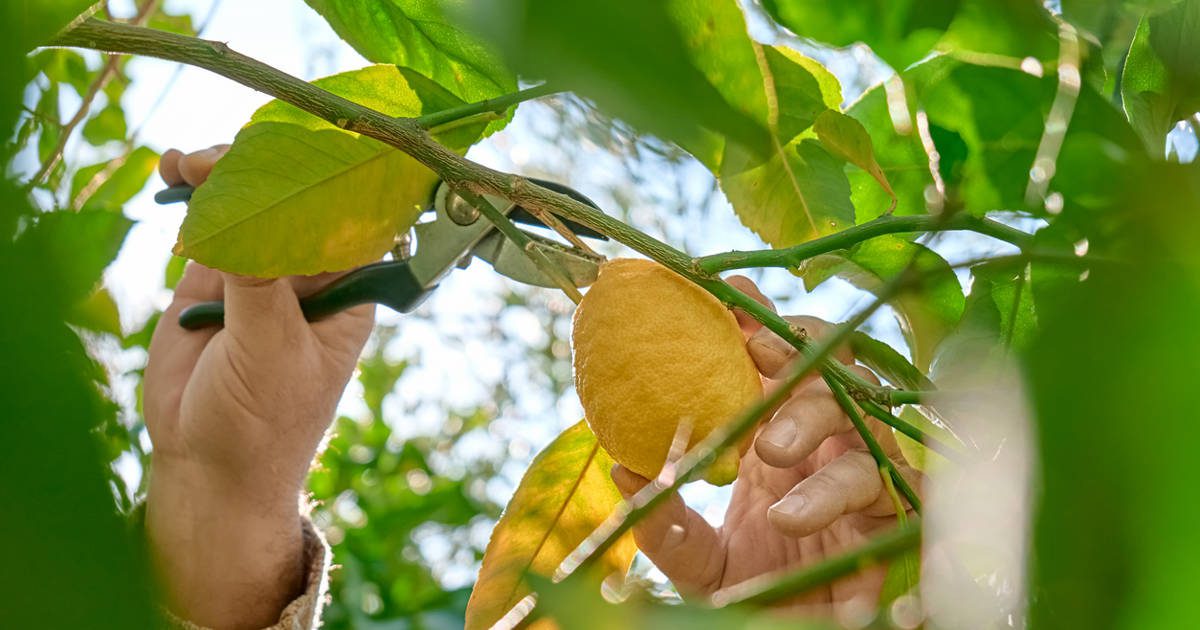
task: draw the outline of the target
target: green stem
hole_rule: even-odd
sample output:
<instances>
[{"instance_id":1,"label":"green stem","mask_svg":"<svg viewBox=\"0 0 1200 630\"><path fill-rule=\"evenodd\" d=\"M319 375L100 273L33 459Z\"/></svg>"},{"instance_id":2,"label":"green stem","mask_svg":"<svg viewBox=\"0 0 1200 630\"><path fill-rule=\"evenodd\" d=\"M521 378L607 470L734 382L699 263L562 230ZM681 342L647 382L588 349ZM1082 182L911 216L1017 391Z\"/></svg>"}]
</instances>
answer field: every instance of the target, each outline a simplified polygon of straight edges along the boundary
<instances>
[{"instance_id":1,"label":"green stem","mask_svg":"<svg viewBox=\"0 0 1200 630\"><path fill-rule=\"evenodd\" d=\"M926 391L900 390L889 390L888 395L888 406L898 406L907 404L914 405L927 403L930 396L936 394L936 392Z\"/></svg>"},{"instance_id":2,"label":"green stem","mask_svg":"<svg viewBox=\"0 0 1200 630\"><path fill-rule=\"evenodd\" d=\"M840 383L830 382L830 387L837 401L849 418L875 460L880 469L886 470L891 477L897 488L917 513L921 513L921 503L919 497L899 472L895 465L884 451L866 424L855 403Z\"/></svg>"},{"instance_id":3,"label":"green stem","mask_svg":"<svg viewBox=\"0 0 1200 630\"><path fill-rule=\"evenodd\" d=\"M480 114L496 114L501 115L511 106L527 101L554 94L560 91L547 82L523 90L498 96L487 100L470 103L420 116L416 120L421 127L427 130L445 125L450 122Z\"/></svg>"},{"instance_id":4,"label":"green stem","mask_svg":"<svg viewBox=\"0 0 1200 630\"><path fill-rule=\"evenodd\" d=\"M885 408L869 400L859 400L858 404L862 409L875 418L892 427L903 434L953 461L961 462L963 457L962 450L955 445L948 444L923 431L919 428L891 413Z\"/></svg>"},{"instance_id":5,"label":"green stem","mask_svg":"<svg viewBox=\"0 0 1200 630\"><path fill-rule=\"evenodd\" d=\"M713 605L720 606L739 604L765 606L791 598L867 567L874 566L909 551L919 548L921 541L920 521L915 519L908 524L875 537L861 547L849 552L820 562L785 576L771 580L758 580L718 591L713 597Z\"/></svg>"},{"instance_id":6,"label":"green stem","mask_svg":"<svg viewBox=\"0 0 1200 630\"><path fill-rule=\"evenodd\" d=\"M735 251L697 258L696 264L703 272L712 273L750 267L778 267L795 268L805 261L819 255L846 248L878 236L897 233L943 231L972 231L1005 241L1024 249L1031 243L1031 235L993 220L961 213L950 217L927 215L901 216L882 216L869 222L790 248L747 251Z\"/></svg>"}]
</instances>

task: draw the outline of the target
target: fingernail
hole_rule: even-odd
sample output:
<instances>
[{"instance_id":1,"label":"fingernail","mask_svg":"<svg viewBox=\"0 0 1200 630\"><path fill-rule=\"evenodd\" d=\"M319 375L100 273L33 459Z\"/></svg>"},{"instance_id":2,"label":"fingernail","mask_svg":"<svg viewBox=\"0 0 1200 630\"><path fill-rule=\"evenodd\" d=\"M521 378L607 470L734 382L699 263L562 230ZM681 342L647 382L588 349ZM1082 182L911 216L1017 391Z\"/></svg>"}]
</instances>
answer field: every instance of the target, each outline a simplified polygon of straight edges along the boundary
<instances>
[{"instance_id":1,"label":"fingernail","mask_svg":"<svg viewBox=\"0 0 1200 630\"><path fill-rule=\"evenodd\" d=\"M785 516L796 517L800 515L806 507L808 502L802 496L796 495L783 498L772 506L770 510Z\"/></svg>"},{"instance_id":2,"label":"fingernail","mask_svg":"<svg viewBox=\"0 0 1200 630\"><path fill-rule=\"evenodd\" d=\"M785 449L789 447L795 439L797 432L796 424L793 420L785 418L777 420L767 425L758 439L780 449Z\"/></svg>"},{"instance_id":3,"label":"fingernail","mask_svg":"<svg viewBox=\"0 0 1200 630\"><path fill-rule=\"evenodd\" d=\"M686 537L686 530L681 526L676 524L669 527L663 538L662 547L664 550L674 548L683 542Z\"/></svg>"}]
</instances>

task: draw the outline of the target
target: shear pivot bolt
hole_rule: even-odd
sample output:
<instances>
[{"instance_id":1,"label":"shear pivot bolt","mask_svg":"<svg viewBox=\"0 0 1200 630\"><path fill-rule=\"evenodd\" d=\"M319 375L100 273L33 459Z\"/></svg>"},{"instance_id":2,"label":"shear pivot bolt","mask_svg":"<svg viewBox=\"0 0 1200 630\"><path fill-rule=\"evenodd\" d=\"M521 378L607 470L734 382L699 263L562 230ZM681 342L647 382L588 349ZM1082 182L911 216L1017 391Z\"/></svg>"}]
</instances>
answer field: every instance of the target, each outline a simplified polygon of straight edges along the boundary
<instances>
[{"instance_id":1,"label":"shear pivot bolt","mask_svg":"<svg viewBox=\"0 0 1200 630\"><path fill-rule=\"evenodd\" d=\"M452 195L447 206L446 214L455 223L459 225L466 226L470 225L477 221L480 215L479 210L469 203L457 195Z\"/></svg>"}]
</instances>

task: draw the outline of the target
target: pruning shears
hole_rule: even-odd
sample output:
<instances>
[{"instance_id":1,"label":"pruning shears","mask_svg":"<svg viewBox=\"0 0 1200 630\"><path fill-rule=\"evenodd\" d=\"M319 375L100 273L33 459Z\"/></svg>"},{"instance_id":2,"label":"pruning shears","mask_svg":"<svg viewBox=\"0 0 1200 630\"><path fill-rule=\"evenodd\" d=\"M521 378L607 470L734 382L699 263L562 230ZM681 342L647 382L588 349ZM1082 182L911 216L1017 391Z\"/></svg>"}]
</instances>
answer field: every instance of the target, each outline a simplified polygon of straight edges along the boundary
<instances>
[{"instance_id":1,"label":"pruning shears","mask_svg":"<svg viewBox=\"0 0 1200 630\"><path fill-rule=\"evenodd\" d=\"M355 269L314 294L300 300L300 304L307 321L316 321L361 304L377 303L402 313L411 312L436 288L441 279L455 267L466 268L475 257L488 261L498 273L517 281L534 286L553 287L557 284L531 260L528 254L498 231L490 221L482 217L479 209L455 193L447 183L440 182L425 212L434 212L434 219L413 226L417 247L416 255L409 255L404 247L393 252L394 258ZM523 230L530 240L530 247L537 248L577 286L588 286L595 280L603 258L593 253ZM223 324L224 302L214 301L194 305L181 312L178 323L187 330ZM515 222L546 227L533 213L502 198L484 195L483 199ZM192 186L174 186L155 194L156 203L165 204L189 201L194 190ZM596 204L582 194L564 185L531 178L534 183L564 194L595 208ZM563 220L563 225L577 236L607 240L602 234L574 222Z\"/></svg>"}]
</instances>

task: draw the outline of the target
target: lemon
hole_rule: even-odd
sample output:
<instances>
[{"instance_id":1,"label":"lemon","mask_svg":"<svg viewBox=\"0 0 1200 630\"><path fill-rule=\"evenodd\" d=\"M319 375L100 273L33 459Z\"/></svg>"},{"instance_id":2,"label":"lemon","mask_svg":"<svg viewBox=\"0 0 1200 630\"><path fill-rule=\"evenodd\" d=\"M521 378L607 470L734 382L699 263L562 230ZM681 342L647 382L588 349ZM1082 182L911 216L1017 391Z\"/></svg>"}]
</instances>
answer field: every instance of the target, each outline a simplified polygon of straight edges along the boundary
<instances>
[{"instance_id":1,"label":"lemon","mask_svg":"<svg viewBox=\"0 0 1200 630\"><path fill-rule=\"evenodd\" d=\"M582 299L575 313L572 337L576 385L588 424L612 459L645 478L653 478L659 474L682 423L691 448L715 428L736 419L747 406L763 395L759 374L749 355L735 317L717 298L662 265L648 260L616 259L602 264L597 280ZM739 457L748 442L743 441L742 448L725 451L708 471L705 479L720 486L736 478Z\"/></svg>"}]
</instances>

